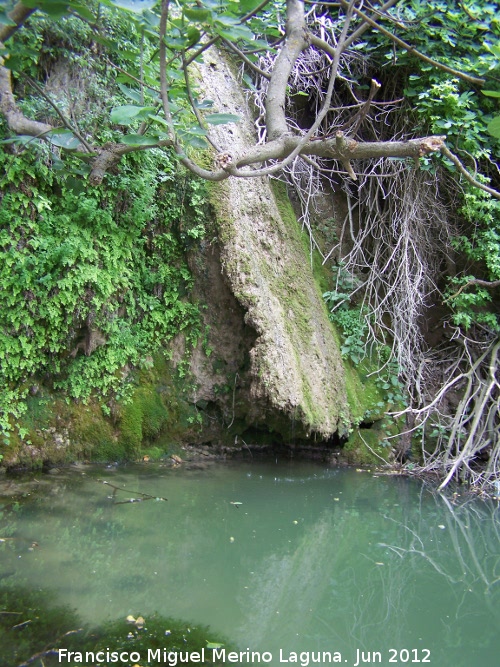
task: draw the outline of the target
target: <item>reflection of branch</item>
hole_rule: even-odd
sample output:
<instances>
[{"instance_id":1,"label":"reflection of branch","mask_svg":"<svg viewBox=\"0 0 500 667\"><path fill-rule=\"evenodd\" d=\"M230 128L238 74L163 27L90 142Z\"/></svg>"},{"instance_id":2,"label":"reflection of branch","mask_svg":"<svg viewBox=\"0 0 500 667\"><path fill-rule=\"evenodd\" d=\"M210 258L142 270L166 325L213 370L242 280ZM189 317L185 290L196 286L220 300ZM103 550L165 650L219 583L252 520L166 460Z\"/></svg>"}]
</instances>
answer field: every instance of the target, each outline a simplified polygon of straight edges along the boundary
<instances>
[{"instance_id":1,"label":"reflection of branch","mask_svg":"<svg viewBox=\"0 0 500 667\"><path fill-rule=\"evenodd\" d=\"M443 570L436 562L436 561L429 556L423 551L412 548L408 549L397 547L383 543L379 543L379 546L390 549L398 554L402 558L404 554L415 554L419 555L427 561L435 570L449 581L454 584L459 583L459 581Z\"/></svg>"},{"instance_id":2,"label":"reflection of branch","mask_svg":"<svg viewBox=\"0 0 500 667\"><path fill-rule=\"evenodd\" d=\"M126 488L117 486L112 484L106 480L102 480L102 483L107 485L114 489L113 496L113 500L117 491L121 491L133 494L133 495L138 496L145 500L149 500L151 499L156 500L167 501L168 499L163 497L153 496L153 495L135 491L128 491ZM127 502L134 502L134 500L124 501ZM114 504L124 504L119 502ZM136 498L136 503L138 500Z\"/></svg>"},{"instance_id":3,"label":"reflection of branch","mask_svg":"<svg viewBox=\"0 0 500 667\"><path fill-rule=\"evenodd\" d=\"M36 654L32 655L29 659L22 663L17 666L20 667L26 667L31 664L36 660L40 659L42 666L43 664L42 658L51 655L59 655L59 648L52 648L50 649L46 649ZM63 638L81 632L83 628L78 629L69 631L59 636L54 642L57 646Z\"/></svg>"},{"instance_id":4,"label":"reflection of branch","mask_svg":"<svg viewBox=\"0 0 500 667\"><path fill-rule=\"evenodd\" d=\"M458 525L467 545L469 549L469 552L482 580L483 580L489 588L490 584L483 570L476 554L475 547L471 538L470 533L468 533L463 524L457 516L446 497L442 495L444 501L454 520ZM460 548L458 548L458 553L460 553Z\"/></svg>"}]
</instances>

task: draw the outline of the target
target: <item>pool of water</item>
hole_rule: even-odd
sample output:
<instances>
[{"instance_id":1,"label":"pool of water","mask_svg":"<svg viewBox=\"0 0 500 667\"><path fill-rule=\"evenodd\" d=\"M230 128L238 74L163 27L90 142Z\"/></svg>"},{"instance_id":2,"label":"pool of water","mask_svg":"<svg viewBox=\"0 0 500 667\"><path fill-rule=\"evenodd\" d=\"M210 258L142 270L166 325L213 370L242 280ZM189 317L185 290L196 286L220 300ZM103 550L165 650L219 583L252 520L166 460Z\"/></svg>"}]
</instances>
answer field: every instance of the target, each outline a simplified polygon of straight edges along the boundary
<instances>
[{"instance_id":1,"label":"pool of water","mask_svg":"<svg viewBox=\"0 0 500 667\"><path fill-rule=\"evenodd\" d=\"M500 511L497 504L464 497L439 495L417 480L348 469L329 469L318 464L250 462L174 468L158 465L74 469L55 476L39 475L4 481L0 540L0 588L38 591L53 603L74 609L82 623L96 626L110 620L142 616L146 622L153 613L206 627L206 643L222 635L241 651L260 652L270 665L325 664L341 660L343 664L429 664L435 667L497 667L500 663ZM14 643L38 612L8 607L0 613L17 614L2 641ZM31 656L0 652L0 664L17 665ZM253 664L258 660L239 656L238 664ZM9 490L24 493L14 502L9 496ZM53 642L59 641L60 628L53 627Z\"/></svg>"}]
</instances>

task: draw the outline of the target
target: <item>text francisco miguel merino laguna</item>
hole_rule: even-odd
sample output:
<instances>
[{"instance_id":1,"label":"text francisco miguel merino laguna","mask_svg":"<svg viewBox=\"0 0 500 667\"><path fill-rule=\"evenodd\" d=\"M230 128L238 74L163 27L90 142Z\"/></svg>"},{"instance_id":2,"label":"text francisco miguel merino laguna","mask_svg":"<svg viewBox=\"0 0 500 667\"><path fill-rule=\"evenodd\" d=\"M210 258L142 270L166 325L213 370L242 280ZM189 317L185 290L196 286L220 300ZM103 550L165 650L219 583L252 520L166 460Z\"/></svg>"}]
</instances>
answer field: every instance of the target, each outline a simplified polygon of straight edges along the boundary
<instances>
[{"instance_id":1,"label":"text francisco miguel merino laguna","mask_svg":"<svg viewBox=\"0 0 500 667\"><path fill-rule=\"evenodd\" d=\"M115 663L125 663L138 667L143 660L147 663L155 662L172 667L182 667L183 664L192 663L206 664L206 660L215 663L263 664L277 663L307 667L313 664L348 663L347 659L343 658L341 652L315 651L292 652L281 649L276 657L270 652L249 651L228 651L220 645L216 648L203 648L199 651L169 651L165 649L148 649L146 656L136 651L113 651L109 649L92 652L83 652L73 651L63 648L58 649L59 657L59 663L76 663L96 665L105 665ZM430 651L426 649L401 650L389 649L388 662L398 662L398 654L402 654L403 662L430 663ZM368 663L382 663L382 653L378 651L361 651L357 648L350 665L356 667L361 664Z\"/></svg>"}]
</instances>

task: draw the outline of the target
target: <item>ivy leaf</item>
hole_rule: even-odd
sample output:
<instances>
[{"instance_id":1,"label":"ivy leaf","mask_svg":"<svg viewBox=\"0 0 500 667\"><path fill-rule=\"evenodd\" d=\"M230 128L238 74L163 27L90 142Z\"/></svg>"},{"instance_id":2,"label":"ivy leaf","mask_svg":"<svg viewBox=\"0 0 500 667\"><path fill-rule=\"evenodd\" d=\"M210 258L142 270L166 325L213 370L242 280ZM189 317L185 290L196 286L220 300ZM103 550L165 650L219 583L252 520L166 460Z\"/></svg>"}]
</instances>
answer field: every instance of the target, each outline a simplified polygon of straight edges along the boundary
<instances>
[{"instance_id":1,"label":"ivy leaf","mask_svg":"<svg viewBox=\"0 0 500 667\"><path fill-rule=\"evenodd\" d=\"M186 32L187 42L186 48L190 48L199 42L201 38L201 33L198 29L193 26L189 26Z\"/></svg>"},{"instance_id":2,"label":"ivy leaf","mask_svg":"<svg viewBox=\"0 0 500 667\"><path fill-rule=\"evenodd\" d=\"M235 114L231 114L215 113L216 114L211 114L205 117L205 121L210 124L214 125L218 125L232 123L236 123L240 121L241 117Z\"/></svg>"},{"instance_id":3,"label":"ivy leaf","mask_svg":"<svg viewBox=\"0 0 500 667\"><path fill-rule=\"evenodd\" d=\"M18 136L11 137L0 141L0 144L5 144L18 143L22 145L25 145L31 142L36 141L36 138L30 135L16 135Z\"/></svg>"},{"instance_id":4,"label":"ivy leaf","mask_svg":"<svg viewBox=\"0 0 500 667\"><path fill-rule=\"evenodd\" d=\"M253 11L261 4L261 0L239 0L239 6L241 11L245 14L247 14Z\"/></svg>"}]
</instances>

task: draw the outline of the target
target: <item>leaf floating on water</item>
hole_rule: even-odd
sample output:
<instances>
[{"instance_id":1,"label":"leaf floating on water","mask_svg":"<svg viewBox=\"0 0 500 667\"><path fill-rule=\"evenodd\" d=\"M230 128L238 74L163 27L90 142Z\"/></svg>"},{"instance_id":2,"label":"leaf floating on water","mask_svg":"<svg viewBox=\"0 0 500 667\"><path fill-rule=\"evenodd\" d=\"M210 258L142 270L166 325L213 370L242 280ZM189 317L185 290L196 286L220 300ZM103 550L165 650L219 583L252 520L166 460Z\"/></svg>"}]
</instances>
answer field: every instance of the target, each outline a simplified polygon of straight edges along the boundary
<instances>
[{"instance_id":1,"label":"leaf floating on water","mask_svg":"<svg viewBox=\"0 0 500 667\"><path fill-rule=\"evenodd\" d=\"M241 503L243 502L236 501L230 501L230 504L237 507L243 504Z\"/></svg>"},{"instance_id":2,"label":"leaf floating on water","mask_svg":"<svg viewBox=\"0 0 500 667\"><path fill-rule=\"evenodd\" d=\"M230 543L234 543L235 539L235 538L231 536L229 539Z\"/></svg>"},{"instance_id":3,"label":"leaf floating on water","mask_svg":"<svg viewBox=\"0 0 500 667\"><path fill-rule=\"evenodd\" d=\"M437 528L444 530L446 528L445 525L441 524L437 526L439 527Z\"/></svg>"},{"instance_id":4,"label":"leaf floating on water","mask_svg":"<svg viewBox=\"0 0 500 667\"><path fill-rule=\"evenodd\" d=\"M335 501L339 501L341 499L337 497L336 497L332 499Z\"/></svg>"},{"instance_id":5,"label":"leaf floating on water","mask_svg":"<svg viewBox=\"0 0 500 667\"><path fill-rule=\"evenodd\" d=\"M131 615L129 615L126 617L126 621L129 623L136 623L136 618Z\"/></svg>"},{"instance_id":6,"label":"leaf floating on water","mask_svg":"<svg viewBox=\"0 0 500 667\"><path fill-rule=\"evenodd\" d=\"M224 644L211 642L207 640L207 649L218 649L224 646Z\"/></svg>"},{"instance_id":7,"label":"leaf floating on water","mask_svg":"<svg viewBox=\"0 0 500 667\"><path fill-rule=\"evenodd\" d=\"M143 617L142 616L138 616L135 622L135 624L138 629L142 629L144 627L145 621Z\"/></svg>"}]
</instances>

